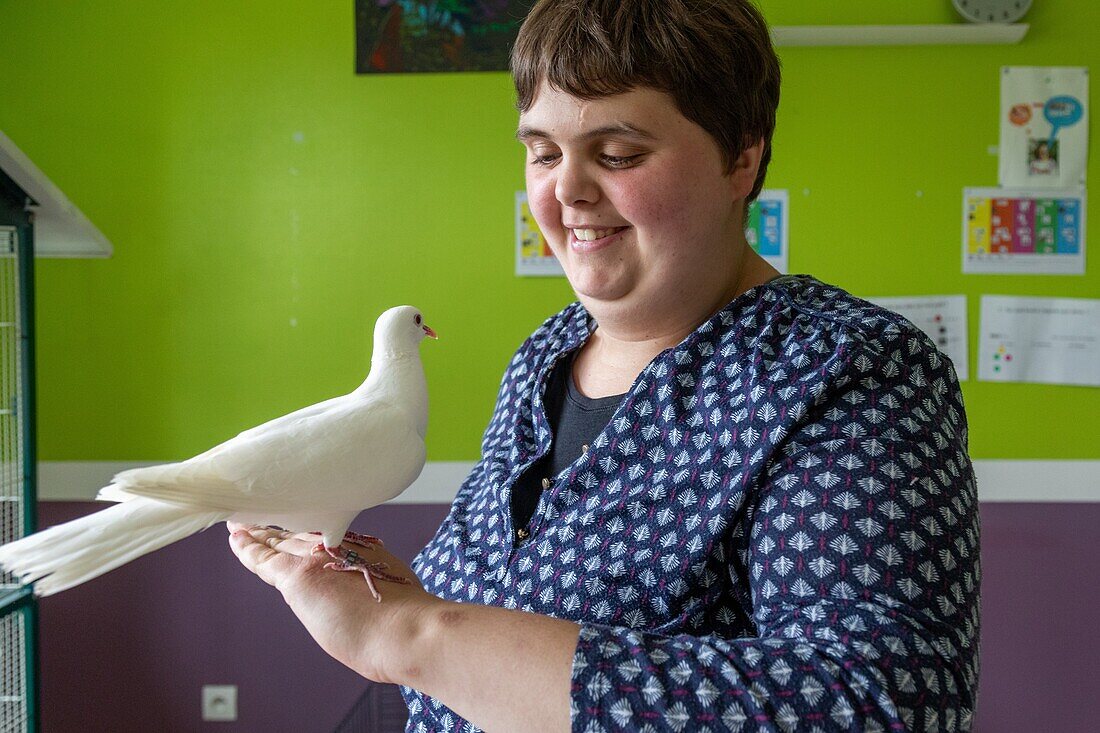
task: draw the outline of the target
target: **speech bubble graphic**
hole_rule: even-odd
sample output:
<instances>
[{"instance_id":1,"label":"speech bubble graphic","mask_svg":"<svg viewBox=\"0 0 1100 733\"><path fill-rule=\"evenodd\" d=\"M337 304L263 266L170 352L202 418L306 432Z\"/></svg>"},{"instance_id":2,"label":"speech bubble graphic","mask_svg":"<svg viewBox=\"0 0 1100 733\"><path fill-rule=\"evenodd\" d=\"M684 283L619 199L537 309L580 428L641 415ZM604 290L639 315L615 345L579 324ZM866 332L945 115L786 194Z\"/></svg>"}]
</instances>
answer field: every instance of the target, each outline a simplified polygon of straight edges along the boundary
<instances>
[{"instance_id":1,"label":"speech bubble graphic","mask_svg":"<svg viewBox=\"0 0 1100 733\"><path fill-rule=\"evenodd\" d=\"M1082 119L1084 109L1082 103L1075 97L1064 95L1050 98L1044 106L1044 117L1052 126L1049 142L1051 148L1060 129L1074 125Z\"/></svg>"}]
</instances>

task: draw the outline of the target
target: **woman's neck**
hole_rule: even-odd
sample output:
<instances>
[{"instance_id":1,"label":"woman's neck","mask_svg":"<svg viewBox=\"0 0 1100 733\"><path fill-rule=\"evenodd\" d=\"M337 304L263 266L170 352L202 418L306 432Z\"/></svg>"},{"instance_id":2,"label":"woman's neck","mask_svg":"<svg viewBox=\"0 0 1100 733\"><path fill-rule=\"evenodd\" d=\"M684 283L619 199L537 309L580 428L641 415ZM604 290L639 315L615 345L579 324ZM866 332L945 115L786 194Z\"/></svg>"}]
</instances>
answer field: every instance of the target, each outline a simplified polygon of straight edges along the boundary
<instances>
[{"instance_id":1,"label":"woman's neck","mask_svg":"<svg viewBox=\"0 0 1100 733\"><path fill-rule=\"evenodd\" d=\"M600 303L584 304L599 326L579 352L573 368L574 380L579 392L593 398L625 393L643 368L661 352L681 342L704 322L742 293L775 277L780 273L748 248L736 276L705 292L694 292L690 298L679 299L673 303L648 303L636 308L602 308Z\"/></svg>"}]
</instances>

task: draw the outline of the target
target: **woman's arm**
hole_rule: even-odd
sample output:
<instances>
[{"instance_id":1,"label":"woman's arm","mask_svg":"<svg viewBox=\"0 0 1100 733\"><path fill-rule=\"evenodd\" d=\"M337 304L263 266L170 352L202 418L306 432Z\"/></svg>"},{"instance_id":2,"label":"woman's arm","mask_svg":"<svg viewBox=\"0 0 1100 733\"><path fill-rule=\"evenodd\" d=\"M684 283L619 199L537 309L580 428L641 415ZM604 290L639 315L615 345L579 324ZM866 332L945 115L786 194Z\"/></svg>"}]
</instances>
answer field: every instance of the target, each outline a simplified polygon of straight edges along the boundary
<instances>
[{"instance_id":1,"label":"woman's arm","mask_svg":"<svg viewBox=\"0 0 1100 733\"><path fill-rule=\"evenodd\" d=\"M570 728L570 697L572 661L580 627L574 623L532 613L480 605L438 601L427 608L406 656L392 655L392 681L415 688L440 701L465 718L487 731L528 731L567 732Z\"/></svg>"},{"instance_id":2,"label":"woman's arm","mask_svg":"<svg viewBox=\"0 0 1100 733\"><path fill-rule=\"evenodd\" d=\"M361 574L324 569L330 558L324 553L313 553L317 536L231 524L230 546L244 565L277 590L325 652L370 680L411 686L433 697L486 731L568 731L570 726L570 679L579 626L571 622L514 610L445 601L424 591L411 570L382 547L355 548L367 561L387 563L388 572L408 579L408 585L378 581L383 601L375 603Z\"/></svg>"}]
</instances>

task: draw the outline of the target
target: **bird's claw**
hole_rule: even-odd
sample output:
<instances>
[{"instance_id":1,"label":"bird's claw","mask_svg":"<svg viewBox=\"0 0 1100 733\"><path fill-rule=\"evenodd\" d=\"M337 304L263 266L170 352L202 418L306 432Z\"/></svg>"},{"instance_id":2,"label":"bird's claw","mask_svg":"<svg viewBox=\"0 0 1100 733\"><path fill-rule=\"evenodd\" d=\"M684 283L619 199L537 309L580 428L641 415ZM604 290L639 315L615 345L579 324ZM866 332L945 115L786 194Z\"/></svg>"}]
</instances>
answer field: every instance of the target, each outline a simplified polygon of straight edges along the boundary
<instances>
[{"instance_id":1,"label":"bird's claw","mask_svg":"<svg viewBox=\"0 0 1100 733\"><path fill-rule=\"evenodd\" d=\"M325 547L322 543L314 548L314 552L323 550L333 558L335 562L326 563L323 568L339 571L355 571L362 572L370 591L377 602L381 602L381 595L374 582L374 578L408 585L409 579L386 572L389 564L382 562L369 562L355 551L341 547L331 548Z\"/></svg>"}]
</instances>

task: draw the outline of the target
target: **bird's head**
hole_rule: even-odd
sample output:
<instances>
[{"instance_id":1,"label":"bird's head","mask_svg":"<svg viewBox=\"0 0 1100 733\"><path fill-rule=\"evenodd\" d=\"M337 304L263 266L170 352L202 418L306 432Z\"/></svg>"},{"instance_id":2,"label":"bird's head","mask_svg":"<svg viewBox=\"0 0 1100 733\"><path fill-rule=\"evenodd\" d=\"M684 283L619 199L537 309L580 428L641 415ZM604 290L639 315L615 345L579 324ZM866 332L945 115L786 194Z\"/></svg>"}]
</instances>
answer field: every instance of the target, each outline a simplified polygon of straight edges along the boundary
<instances>
[{"instance_id":1,"label":"bird's head","mask_svg":"<svg viewBox=\"0 0 1100 733\"><path fill-rule=\"evenodd\" d=\"M436 332L425 323L419 309L411 306L398 306L389 309L380 315L376 322L374 334L374 353L396 355L415 353L418 349L419 343L426 337L437 338Z\"/></svg>"}]
</instances>

